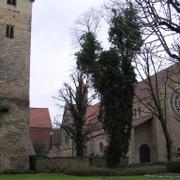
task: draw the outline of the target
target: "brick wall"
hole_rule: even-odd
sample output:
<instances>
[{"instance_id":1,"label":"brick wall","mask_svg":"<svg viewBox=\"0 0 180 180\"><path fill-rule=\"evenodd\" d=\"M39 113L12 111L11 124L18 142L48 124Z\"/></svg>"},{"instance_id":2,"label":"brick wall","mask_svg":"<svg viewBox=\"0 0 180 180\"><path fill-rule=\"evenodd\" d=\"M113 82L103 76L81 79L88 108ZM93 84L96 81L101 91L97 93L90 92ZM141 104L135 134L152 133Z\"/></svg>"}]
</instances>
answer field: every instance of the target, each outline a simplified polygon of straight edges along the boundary
<instances>
[{"instance_id":1,"label":"brick wall","mask_svg":"<svg viewBox=\"0 0 180 180\"><path fill-rule=\"evenodd\" d=\"M44 149L42 153L48 154L47 153L49 152L50 148L50 134L52 131L52 129L50 128L30 128L30 136L33 144L36 149L37 144L38 145L43 145L44 147Z\"/></svg>"}]
</instances>

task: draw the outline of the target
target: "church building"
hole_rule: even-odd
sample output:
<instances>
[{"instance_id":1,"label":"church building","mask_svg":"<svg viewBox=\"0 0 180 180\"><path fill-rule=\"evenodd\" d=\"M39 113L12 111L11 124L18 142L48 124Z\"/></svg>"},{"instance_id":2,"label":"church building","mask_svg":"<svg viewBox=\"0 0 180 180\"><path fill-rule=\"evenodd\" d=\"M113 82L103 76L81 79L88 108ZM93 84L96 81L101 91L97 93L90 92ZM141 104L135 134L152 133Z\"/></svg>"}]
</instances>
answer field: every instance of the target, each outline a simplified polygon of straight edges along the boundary
<instances>
[{"instance_id":1,"label":"church building","mask_svg":"<svg viewBox=\"0 0 180 180\"><path fill-rule=\"evenodd\" d=\"M127 157L129 164L136 163L146 163L163 161L167 161L167 150L165 136L162 127L158 118L157 119L156 110L153 112L149 107L153 107L153 95L148 86L147 86L146 80L137 83L135 90L134 100L133 107L133 119L132 124L131 139L129 147L129 152L127 153ZM172 145L172 160L176 160L180 159L180 92L180 64L177 63L159 72L155 75L151 76L151 80L154 91L157 97L158 96L163 115L165 117L168 131L171 139ZM106 147L108 144L108 136L102 127L102 124L99 122L96 127L88 136L89 140L86 145L86 152L85 157L92 154L96 156L102 156ZM75 156L75 148L73 142L63 129L61 129L61 157ZM88 117L85 123L93 123L98 122L99 111L100 109L100 105L98 102L97 104L88 106L86 116ZM65 109L62 123L67 124L72 122L72 118L69 113L67 109Z\"/></svg>"}]
</instances>

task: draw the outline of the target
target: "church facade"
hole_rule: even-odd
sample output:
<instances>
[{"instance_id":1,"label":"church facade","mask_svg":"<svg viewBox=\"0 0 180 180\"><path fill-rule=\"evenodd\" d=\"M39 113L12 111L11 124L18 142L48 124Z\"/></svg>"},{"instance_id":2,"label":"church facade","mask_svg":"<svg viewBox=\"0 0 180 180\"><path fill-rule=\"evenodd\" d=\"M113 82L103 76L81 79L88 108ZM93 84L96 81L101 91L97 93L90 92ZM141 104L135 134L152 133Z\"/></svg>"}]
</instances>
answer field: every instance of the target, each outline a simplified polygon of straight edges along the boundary
<instances>
[{"instance_id":1,"label":"church facade","mask_svg":"<svg viewBox=\"0 0 180 180\"><path fill-rule=\"evenodd\" d=\"M167 150L165 136L162 127L158 118L157 119L156 111L152 112L150 108L154 108L153 102L152 93L147 86L145 82L140 82L137 86L135 91L134 108L134 116L132 133L129 152L128 154L130 163L138 163L165 161L167 160ZM166 121L167 127L170 137L172 144L172 151L171 153L173 161L180 159L180 140L179 142L180 134L180 64L178 63L170 67L161 71L155 77L155 75L151 77L151 81L153 86L155 96L158 96L160 103L161 107L161 111Z\"/></svg>"},{"instance_id":2,"label":"church facade","mask_svg":"<svg viewBox=\"0 0 180 180\"><path fill-rule=\"evenodd\" d=\"M149 108L153 103L152 97L152 93L149 91L145 81L137 83L135 90L134 102L133 107L133 119L132 124L131 139L127 156L129 163L142 163L163 161L167 161L167 151L165 138L160 122L155 113L153 113ZM157 73L157 76L152 76L151 79L153 83L154 89L158 88L158 92L160 103L162 107L162 113L166 116L167 124L168 129L172 143L172 160L176 160L180 159L180 94L180 64L178 63L174 65ZM103 129L101 124L99 122L96 127L89 135L89 140L86 145L86 156L93 154L97 156L102 156L106 146L108 145L108 136ZM70 156L75 156L75 149L72 140L68 136L62 128L61 133L61 156L65 157ZM99 109L99 103L88 107L87 110L88 123L98 122ZM69 123L72 119L70 120L69 112L65 109L64 115L62 123Z\"/></svg>"},{"instance_id":3,"label":"church facade","mask_svg":"<svg viewBox=\"0 0 180 180\"><path fill-rule=\"evenodd\" d=\"M30 51L31 29L32 4L33 0L0 0L0 67L0 134L0 171L8 170L23 171L27 170L29 167L28 152L29 122L29 82L30 60Z\"/></svg>"}]
</instances>

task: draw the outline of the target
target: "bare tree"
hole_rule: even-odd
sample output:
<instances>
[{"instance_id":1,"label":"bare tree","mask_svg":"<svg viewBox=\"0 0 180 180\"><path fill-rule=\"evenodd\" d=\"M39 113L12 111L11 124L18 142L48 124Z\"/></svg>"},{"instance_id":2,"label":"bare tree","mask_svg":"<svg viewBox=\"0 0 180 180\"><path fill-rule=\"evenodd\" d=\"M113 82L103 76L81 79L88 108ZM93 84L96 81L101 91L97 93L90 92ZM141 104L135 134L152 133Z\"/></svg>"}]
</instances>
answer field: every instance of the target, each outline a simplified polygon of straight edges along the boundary
<instances>
[{"instance_id":1,"label":"bare tree","mask_svg":"<svg viewBox=\"0 0 180 180\"><path fill-rule=\"evenodd\" d=\"M168 54L172 61L180 61L180 8L180 2L177 0L135 0L137 3L139 7L142 24L145 43L151 43L153 42L156 46L156 50L158 47L161 54L163 50L164 51Z\"/></svg>"},{"instance_id":2,"label":"bare tree","mask_svg":"<svg viewBox=\"0 0 180 180\"><path fill-rule=\"evenodd\" d=\"M64 118L68 119L68 121L64 122L61 123L63 124L59 124L61 127L67 134L72 140L75 145L76 155L78 157L82 157L84 154L85 145L88 140L88 134L92 132L92 131L96 125L97 124L87 124L87 119L90 118L86 116L87 109L89 105L95 98L95 94L94 94L89 97L88 98L89 79L87 76L83 75L80 71L76 70L76 72L71 75L72 85L65 83L63 88L59 90L59 95L55 98L61 101L65 102L65 109Z\"/></svg>"},{"instance_id":3,"label":"bare tree","mask_svg":"<svg viewBox=\"0 0 180 180\"><path fill-rule=\"evenodd\" d=\"M82 45L81 42L81 36L86 32L94 32L92 33L97 34L99 30L101 21L101 11L99 10L93 9L95 8L90 8L90 9L77 18L77 20L75 22L74 28L72 29L74 41L75 45Z\"/></svg>"}]
</instances>

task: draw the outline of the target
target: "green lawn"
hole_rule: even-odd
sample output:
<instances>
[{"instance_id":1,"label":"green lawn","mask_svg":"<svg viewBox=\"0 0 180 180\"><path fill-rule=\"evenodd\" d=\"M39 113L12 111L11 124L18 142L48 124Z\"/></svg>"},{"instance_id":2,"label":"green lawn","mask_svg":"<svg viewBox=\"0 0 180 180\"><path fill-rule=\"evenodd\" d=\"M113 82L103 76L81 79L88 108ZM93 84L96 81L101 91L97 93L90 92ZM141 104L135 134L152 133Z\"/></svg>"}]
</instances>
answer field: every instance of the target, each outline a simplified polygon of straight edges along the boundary
<instances>
[{"instance_id":1,"label":"green lawn","mask_svg":"<svg viewBox=\"0 0 180 180\"><path fill-rule=\"evenodd\" d=\"M167 179L180 180L180 178L178 177L165 178L167 177L160 178L154 177L136 176L124 176L108 177L84 177L70 176L66 175L48 174L34 174L32 175L25 174L21 175L0 175L0 180L158 180Z\"/></svg>"}]
</instances>

